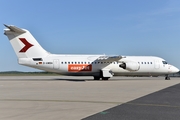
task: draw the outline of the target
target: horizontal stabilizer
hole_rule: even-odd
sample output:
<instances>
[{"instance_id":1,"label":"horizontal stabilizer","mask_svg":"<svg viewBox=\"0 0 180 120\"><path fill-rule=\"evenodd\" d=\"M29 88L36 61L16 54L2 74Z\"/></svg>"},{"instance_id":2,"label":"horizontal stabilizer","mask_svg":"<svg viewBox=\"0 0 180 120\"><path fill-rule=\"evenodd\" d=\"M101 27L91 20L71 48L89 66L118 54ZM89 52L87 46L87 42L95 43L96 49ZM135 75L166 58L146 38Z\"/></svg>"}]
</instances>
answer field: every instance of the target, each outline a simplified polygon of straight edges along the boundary
<instances>
[{"instance_id":1,"label":"horizontal stabilizer","mask_svg":"<svg viewBox=\"0 0 180 120\"><path fill-rule=\"evenodd\" d=\"M8 28L11 32L21 33L25 33L26 31L22 29L15 26L8 25L4 24L4 26Z\"/></svg>"}]
</instances>

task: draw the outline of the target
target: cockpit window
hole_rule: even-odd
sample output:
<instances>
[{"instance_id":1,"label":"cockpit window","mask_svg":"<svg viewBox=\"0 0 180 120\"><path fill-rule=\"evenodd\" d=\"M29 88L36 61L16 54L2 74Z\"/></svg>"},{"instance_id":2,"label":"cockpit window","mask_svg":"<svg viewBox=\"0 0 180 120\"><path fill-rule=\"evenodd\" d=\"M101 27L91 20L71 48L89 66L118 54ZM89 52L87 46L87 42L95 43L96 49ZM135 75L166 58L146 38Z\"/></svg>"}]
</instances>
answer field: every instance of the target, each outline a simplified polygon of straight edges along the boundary
<instances>
[{"instance_id":1,"label":"cockpit window","mask_svg":"<svg viewBox=\"0 0 180 120\"><path fill-rule=\"evenodd\" d=\"M163 64L169 64L165 61L162 61Z\"/></svg>"}]
</instances>

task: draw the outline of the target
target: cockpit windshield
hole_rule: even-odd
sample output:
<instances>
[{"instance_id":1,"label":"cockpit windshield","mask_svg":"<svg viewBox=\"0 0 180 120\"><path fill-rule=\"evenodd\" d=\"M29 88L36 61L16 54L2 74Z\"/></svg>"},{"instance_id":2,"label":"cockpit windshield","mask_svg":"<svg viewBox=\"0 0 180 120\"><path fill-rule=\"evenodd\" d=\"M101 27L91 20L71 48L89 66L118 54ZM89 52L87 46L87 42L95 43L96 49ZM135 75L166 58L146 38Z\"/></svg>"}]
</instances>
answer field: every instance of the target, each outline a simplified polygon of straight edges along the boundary
<instances>
[{"instance_id":1,"label":"cockpit windshield","mask_svg":"<svg viewBox=\"0 0 180 120\"><path fill-rule=\"evenodd\" d=\"M163 64L169 64L165 61L162 61Z\"/></svg>"}]
</instances>

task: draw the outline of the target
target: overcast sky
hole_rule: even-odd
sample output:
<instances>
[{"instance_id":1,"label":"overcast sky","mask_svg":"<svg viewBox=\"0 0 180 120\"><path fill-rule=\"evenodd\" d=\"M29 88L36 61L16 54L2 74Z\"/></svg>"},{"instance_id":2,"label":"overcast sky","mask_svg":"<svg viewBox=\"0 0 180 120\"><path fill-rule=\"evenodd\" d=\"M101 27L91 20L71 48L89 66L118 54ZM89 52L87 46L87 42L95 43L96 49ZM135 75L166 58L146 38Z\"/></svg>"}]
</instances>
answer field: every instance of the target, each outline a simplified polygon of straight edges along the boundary
<instances>
[{"instance_id":1,"label":"overcast sky","mask_svg":"<svg viewBox=\"0 0 180 120\"><path fill-rule=\"evenodd\" d=\"M158 56L164 58L169 63L176 66L180 69L180 0L0 0L0 24L2 30L0 37L1 44L0 45L0 71L9 71L13 70L22 71L36 71L38 70L18 65L16 56L6 36L3 35L4 23L19 26L17 27L28 29L43 47L48 51L52 53L67 54L96 54L119 55Z\"/></svg>"}]
</instances>

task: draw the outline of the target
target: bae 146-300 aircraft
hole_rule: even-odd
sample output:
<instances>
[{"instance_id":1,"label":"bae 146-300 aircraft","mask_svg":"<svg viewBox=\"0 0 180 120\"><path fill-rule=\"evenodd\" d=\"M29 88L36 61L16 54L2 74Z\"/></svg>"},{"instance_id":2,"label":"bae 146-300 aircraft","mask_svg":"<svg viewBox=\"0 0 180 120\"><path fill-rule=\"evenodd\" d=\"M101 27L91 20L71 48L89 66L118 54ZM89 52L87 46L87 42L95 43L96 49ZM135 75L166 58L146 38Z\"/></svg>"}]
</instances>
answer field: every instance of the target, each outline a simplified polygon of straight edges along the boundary
<instances>
[{"instance_id":1,"label":"bae 146-300 aircraft","mask_svg":"<svg viewBox=\"0 0 180 120\"><path fill-rule=\"evenodd\" d=\"M15 26L11 25L5 25L4 33L8 38L18 58L18 62L19 64L35 68L46 71L53 72L64 75L79 76L93 76L95 80L107 80L114 76L157 76L164 75L166 80L170 80L169 74L176 73L180 70L174 66L169 64L163 59L159 57L149 56L123 56L119 55L115 56L99 55L82 55L60 54L52 54L48 52L44 49L41 46L31 34L28 30L19 28Z\"/></svg>"}]
</instances>

